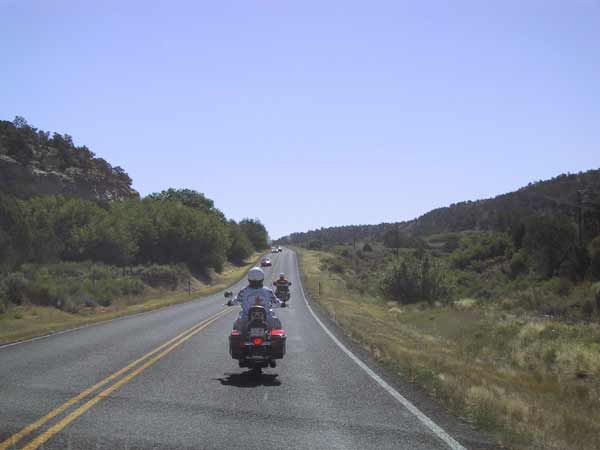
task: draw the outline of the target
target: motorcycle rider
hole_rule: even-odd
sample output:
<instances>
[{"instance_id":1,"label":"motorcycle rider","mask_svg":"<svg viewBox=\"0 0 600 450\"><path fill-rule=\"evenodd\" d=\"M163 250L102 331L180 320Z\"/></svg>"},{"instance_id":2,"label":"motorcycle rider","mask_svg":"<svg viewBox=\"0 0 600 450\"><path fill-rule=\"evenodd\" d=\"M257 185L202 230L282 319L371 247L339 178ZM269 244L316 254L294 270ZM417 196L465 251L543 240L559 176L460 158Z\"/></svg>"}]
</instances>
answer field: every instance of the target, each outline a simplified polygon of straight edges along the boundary
<instances>
[{"instance_id":1,"label":"motorcycle rider","mask_svg":"<svg viewBox=\"0 0 600 450\"><path fill-rule=\"evenodd\" d=\"M267 313L267 320L271 329L282 329L281 321L274 314L271 308L274 306L279 306L281 303L274 294L272 290L263 286L264 278L264 273L262 269L258 267L254 267L248 273L248 279L249 285L244 288L240 291L235 299L231 304L236 303L240 303L242 307L239 317L235 322L233 328L243 333L246 327L248 318L248 313L250 308L255 305L260 305L264 307Z\"/></svg>"},{"instance_id":2,"label":"motorcycle rider","mask_svg":"<svg viewBox=\"0 0 600 450\"><path fill-rule=\"evenodd\" d=\"M289 291L289 287L290 287L292 283L286 278L285 273L280 273L279 275L279 279L273 282L273 284L276 288L276 292L275 295L280 294L278 293Z\"/></svg>"}]
</instances>

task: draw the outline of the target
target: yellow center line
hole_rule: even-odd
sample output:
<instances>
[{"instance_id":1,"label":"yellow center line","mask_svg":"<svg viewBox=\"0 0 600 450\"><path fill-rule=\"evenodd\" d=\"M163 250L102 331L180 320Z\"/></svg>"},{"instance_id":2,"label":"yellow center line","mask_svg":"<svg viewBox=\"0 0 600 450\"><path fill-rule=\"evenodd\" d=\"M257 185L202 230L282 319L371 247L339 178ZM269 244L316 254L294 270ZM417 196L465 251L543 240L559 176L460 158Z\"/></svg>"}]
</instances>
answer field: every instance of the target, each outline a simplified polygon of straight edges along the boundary
<instances>
[{"instance_id":1,"label":"yellow center line","mask_svg":"<svg viewBox=\"0 0 600 450\"><path fill-rule=\"evenodd\" d=\"M83 414L93 406L131 380L182 344L217 320L227 314L230 310L225 310L225 312L215 316L177 342L130 373L98 394L76 409L49 429L27 444L22 450L35 450L64 428Z\"/></svg>"},{"instance_id":2,"label":"yellow center line","mask_svg":"<svg viewBox=\"0 0 600 450\"><path fill-rule=\"evenodd\" d=\"M0 443L0 450L6 450L13 447L22 439L36 430L55 417L62 413L70 407L88 396L98 389L117 378L143 361L147 359L169 345L212 320L220 317L230 310L224 310L201 322L193 326L151 351L142 356L121 369L98 382L70 399L41 418L30 424Z\"/></svg>"}]
</instances>

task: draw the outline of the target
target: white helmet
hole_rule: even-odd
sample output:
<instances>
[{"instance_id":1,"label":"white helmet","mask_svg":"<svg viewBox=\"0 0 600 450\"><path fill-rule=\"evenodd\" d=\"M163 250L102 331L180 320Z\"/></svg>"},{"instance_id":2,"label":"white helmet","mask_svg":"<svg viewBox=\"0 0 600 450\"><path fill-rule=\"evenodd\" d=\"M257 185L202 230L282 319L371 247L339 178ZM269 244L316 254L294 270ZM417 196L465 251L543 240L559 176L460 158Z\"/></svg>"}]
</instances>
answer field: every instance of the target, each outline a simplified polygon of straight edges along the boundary
<instances>
[{"instance_id":1,"label":"white helmet","mask_svg":"<svg viewBox=\"0 0 600 450\"><path fill-rule=\"evenodd\" d=\"M263 281L264 279L264 273L262 269L258 267L253 267L248 273L248 280L251 281Z\"/></svg>"},{"instance_id":2,"label":"white helmet","mask_svg":"<svg viewBox=\"0 0 600 450\"><path fill-rule=\"evenodd\" d=\"M280 279L281 278L285 278L285 272L284 274L283 272L279 274Z\"/></svg>"}]
</instances>

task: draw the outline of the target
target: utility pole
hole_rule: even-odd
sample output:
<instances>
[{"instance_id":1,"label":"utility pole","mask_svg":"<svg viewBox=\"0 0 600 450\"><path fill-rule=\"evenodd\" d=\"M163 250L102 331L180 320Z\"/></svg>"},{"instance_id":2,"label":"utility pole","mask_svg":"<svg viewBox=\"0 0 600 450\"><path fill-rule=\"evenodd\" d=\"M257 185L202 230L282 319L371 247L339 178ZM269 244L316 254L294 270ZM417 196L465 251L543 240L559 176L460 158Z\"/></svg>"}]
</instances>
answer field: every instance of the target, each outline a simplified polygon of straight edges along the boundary
<instances>
[{"instance_id":1,"label":"utility pole","mask_svg":"<svg viewBox=\"0 0 600 450\"><path fill-rule=\"evenodd\" d=\"M578 240L579 248L583 248L583 215L582 194L585 192L582 190L576 190L577 197L577 201L578 229Z\"/></svg>"},{"instance_id":2,"label":"utility pole","mask_svg":"<svg viewBox=\"0 0 600 450\"><path fill-rule=\"evenodd\" d=\"M396 258L398 261L399 257L399 250L401 242L400 241L400 233L399 226L397 223L395 229L396 232L395 241Z\"/></svg>"}]
</instances>

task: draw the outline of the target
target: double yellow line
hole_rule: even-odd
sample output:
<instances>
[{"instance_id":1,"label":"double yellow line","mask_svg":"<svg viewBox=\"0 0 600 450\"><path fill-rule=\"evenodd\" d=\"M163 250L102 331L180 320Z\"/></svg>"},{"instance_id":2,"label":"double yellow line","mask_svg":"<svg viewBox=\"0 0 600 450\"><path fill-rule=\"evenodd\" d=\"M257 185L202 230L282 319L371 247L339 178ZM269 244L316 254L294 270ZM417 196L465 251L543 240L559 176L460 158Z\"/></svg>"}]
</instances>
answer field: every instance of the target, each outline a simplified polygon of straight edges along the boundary
<instances>
[{"instance_id":1,"label":"double yellow line","mask_svg":"<svg viewBox=\"0 0 600 450\"><path fill-rule=\"evenodd\" d=\"M35 450L75 420L100 401L147 369L182 344L217 320L229 313L231 309L226 309L214 315L179 334L175 337L98 382L67 401L36 421L30 424L0 443L0 450L14 449L18 442L38 429L99 389L116 380L123 375L127 374L92 397L54 425L21 448L25 450Z\"/></svg>"}]
</instances>

